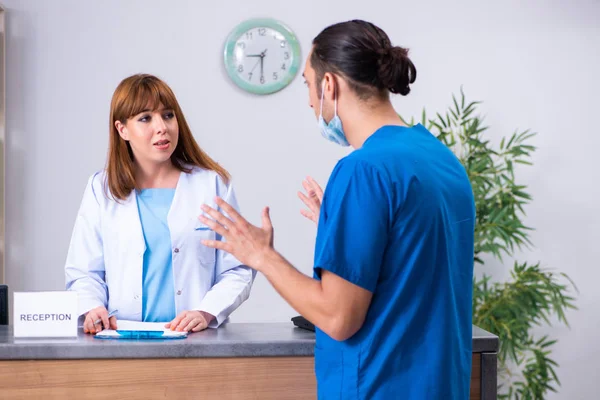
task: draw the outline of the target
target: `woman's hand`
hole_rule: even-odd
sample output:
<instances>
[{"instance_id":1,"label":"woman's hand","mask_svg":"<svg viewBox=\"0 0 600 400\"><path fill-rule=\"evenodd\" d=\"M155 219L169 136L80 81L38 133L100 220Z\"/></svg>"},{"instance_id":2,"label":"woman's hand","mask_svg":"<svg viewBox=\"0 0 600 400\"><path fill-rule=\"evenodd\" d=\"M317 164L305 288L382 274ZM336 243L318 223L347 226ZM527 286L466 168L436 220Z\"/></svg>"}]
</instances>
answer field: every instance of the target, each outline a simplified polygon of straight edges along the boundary
<instances>
[{"instance_id":1,"label":"woman's hand","mask_svg":"<svg viewBox=\"0 0 600 400\"><path fill-rule=\"evenodd\" d=\"M308 208L309 210L301 209L301 214L307 218L318 224L318 222L323 195L323 190L319 185L313 178L309 176L302 183L303 187L306 192L306 195L300 191L298 192L298 196L304 203Z\"/></svg>"},{"instance_id":2,"label":"woman's hand","mask_svg":"<svg viewBox=\"0 0 600 400\"><path fill-rule=\"evenodd\" d=\"M208 313L201 311L183 311L174 319L169 323L164 326L172 331L198 332L206 329L215 317Z\"/></svg>"},{"instance_id":3,"label":"woman's hand","mask_svg":"<svg viewBox=\"0 0 600 400\"><path fill-rule=\"evenodd\" d=\"M109 314L106 308L102 306L100 306L89 311L86 315L83 327L85 333L95 334L105 329L117 329L117 321L115 315L109 318L108 315ZM98 324L94 324L98 320L100 320Z\"/></svg>"}]
</instances>

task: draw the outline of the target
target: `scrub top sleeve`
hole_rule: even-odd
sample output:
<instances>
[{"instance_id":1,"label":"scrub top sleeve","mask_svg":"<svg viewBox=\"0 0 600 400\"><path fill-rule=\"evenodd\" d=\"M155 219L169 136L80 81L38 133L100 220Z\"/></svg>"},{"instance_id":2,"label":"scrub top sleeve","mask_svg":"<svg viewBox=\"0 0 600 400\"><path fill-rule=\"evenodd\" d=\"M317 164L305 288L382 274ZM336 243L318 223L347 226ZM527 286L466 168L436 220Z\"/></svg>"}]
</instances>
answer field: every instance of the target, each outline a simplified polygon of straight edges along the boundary
<instances>
[{"instance_id":1,"label":"scrub top sleeve","mask_svg":"<svg viewBox=\"0 0 600 400\"><path fill-rule=\"evenodd\" d=\"M375 290L389 233L391 201L391 186L378 170L361 160L342 159L336 166L326 187L320 213L316 243L314 270L316 278L320 279L322 269L327 270L360 287L372 292Z\"/></svg>"}]
</instances>

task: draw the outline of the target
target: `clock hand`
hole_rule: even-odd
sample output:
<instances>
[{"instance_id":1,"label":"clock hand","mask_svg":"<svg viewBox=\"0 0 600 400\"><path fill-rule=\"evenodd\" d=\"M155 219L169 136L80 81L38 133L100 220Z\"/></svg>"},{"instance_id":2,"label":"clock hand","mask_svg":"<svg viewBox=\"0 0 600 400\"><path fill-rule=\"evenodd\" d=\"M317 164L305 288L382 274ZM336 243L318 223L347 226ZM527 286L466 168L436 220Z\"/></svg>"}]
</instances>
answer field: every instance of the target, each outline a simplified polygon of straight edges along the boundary
<instances>
[{"instance_id":1,"label":"clock hand","mask_svg":"<svg viewBox=\"0 0 600 400\"><path fill-rule=\"evenodd\" d=\"M261 79L262 77L264 81L263 65L264 63L264 58L263 56L260 60L261 66Z\"/></svg>"},{"instance_id":2,"label":"clock hand","mask_svg":"<svg viewBox=\"0 0 600 400\"><path fill-rule=\"evenodd\" d=\"M255 68L259 65L260 61L260 60L256 62L256 63L250 72L251 73L253 72Z\"/></svg>"},{"instance_id":3,"label":"clock hand","mask_svg":"<svg viewBox=\"0 0 600 400\"><path fill-rule=\"evenodd\" d=\"M261 54L260 62L261 64L261 77L264 81L264 67L263 69L264 63L264 58L268 49L265 49Z\"/></svg>"}]
</instances>

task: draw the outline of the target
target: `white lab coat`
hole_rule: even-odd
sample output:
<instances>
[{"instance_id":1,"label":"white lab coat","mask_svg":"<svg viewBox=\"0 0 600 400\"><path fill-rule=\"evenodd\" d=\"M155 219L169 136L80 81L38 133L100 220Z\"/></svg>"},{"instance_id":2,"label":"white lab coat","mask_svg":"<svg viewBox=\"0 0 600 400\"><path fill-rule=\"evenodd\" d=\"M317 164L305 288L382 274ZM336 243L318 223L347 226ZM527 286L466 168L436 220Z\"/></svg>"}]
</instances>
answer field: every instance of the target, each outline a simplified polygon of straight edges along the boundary
<instances>
[{"instance_id":1,"label":"white lab coat","mask_svg":"<svg viewBox=\"0 0 600 400\"><path fill-rule=\"evenodd\" d=\"M117 202L105 190L106 172L100 172L89 178L76 220L65 265L66 289L78 292L80 316L97 306L104 306L111 310L118 309L118 319L142 321L142 284L143 256L146 248L134 190L125 201ZM195 230L203 225L197 218L202 212L200 206L205 203L214 206L214 199L217 194L239 211L232 185L225 184L217 173L194 167L191 173L181 173L167 219L171 237L173 276L176 313L188 310L199 310L207 312L217 317L208 327L216 327L222 324L232 312L248 298L255 275L254 271L243 265L229 253L207 247L200 243L202 239L223 239L212 230Z\"/></svg>"}]
</instances>

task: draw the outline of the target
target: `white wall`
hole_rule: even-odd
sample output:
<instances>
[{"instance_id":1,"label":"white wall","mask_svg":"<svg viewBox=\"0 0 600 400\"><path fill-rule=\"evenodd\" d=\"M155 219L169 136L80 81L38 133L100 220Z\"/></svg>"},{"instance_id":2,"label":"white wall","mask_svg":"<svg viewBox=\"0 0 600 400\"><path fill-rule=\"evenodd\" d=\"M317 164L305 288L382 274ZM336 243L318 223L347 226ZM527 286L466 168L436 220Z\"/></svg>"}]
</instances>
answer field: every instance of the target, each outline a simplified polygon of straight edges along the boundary
<instances>
[{"instance_id":1,"label":"white wall","mask_svg":"<svg viewBox=\"0 0 600 400\"><path fill-rule=\"evenodd\" d=\"M71 230L87 177L105 163L109 100L119 80L135 72L149 72L164 78L175 90L198 142L233 174L241 206L249 219L258 223L261 207L270 204L276 230L276 247L304 273L311 273L315 228L299 214L300 203L295 196L304 175L311 174L324 184L336 160L348 152L321 139L300 76L283 93L257 98L240 92L227 80L222 67L222 41L235 24L249 17L264 16L280 18L297 32L306 55L313 37L328 24L356 17L371 20L386 30L395 43L410 47L419 75L410 97L393 100L403 115L418 115L424 105L430 110L441 110L463 83L468 97L482 100L494 140L519 128L537 130L535 165L519 174L536 199L528 209L528 223L538 229L531 235L536 247L518 256L520 260L542 261L545 266L567 272L580 287L579 311L569 313L572 329L556 326L550 332L560 339L555 352L563 385L561 394L549 398L588 399L596 395L592 372L600 355L597 344L600 328L598 277L600 215L598 206L600 171L597 153L600 143L595 115L599 108L600 34L600 1L581 1L505 2L379 1L321 1L285 2L269 0L214 2L178 1L64 1L2 0L7 9L7 281L14 290L63 289L63 266ZM295 314L262 278L258 277L250 300L233 315L233 321L287 321ZM502 277L506 270L497 264L489 268Z\"/></svg>"}]
</instances>

